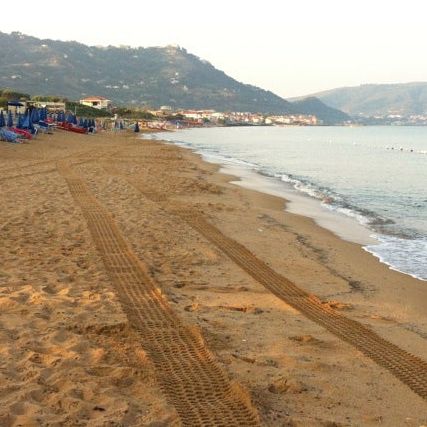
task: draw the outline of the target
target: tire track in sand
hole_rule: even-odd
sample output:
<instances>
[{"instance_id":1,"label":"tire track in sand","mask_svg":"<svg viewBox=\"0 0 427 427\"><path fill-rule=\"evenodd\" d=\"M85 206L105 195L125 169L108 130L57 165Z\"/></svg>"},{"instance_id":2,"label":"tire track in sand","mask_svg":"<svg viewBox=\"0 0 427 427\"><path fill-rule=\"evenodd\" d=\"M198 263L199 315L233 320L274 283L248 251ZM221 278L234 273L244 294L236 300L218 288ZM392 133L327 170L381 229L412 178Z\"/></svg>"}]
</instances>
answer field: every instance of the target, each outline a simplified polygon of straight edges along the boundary
<instances>
[{"instance_id":1,"label":"tire track in sand","mask_svg":"<svg viewBox=\"0 0 427 427\"><path fill-rule=\"evenodd\" d=\"M245 246L226 236L216 227L210 223L198 212L187 208L169 209L165 204L161 204L163 208L180 217L223 252L252 277L279 298L316 323L324 327L339 338L356 348L379 365L385 368L422 398L427 399L427 362L384 339L364 325L345 316L325 304L316 296L305 291L283 276L279 274L248 250ZM149 190L131 178L123 176L129 183L151 201L159 203L167 200L166 195ZM103 165L107 172L118 175L122 175L114 165Z\"/></svg>"},{"instance_id":2,"label":"tire track in sand","mask_svg":"<svg viewBox=\"0 0 427 427\"><path fill-rule=\"evenodd\" d=\"M272 269L244 246L223 234L217 227L207 222L201 214L187 209L179 209L174 211L192 227L222 251L252 277L271 292L311 320L322 326L335 335L353 346L381 366L389 370L392 374L409 387L422 398L427 399L427 362L384 339L364 325L347 317L327 306L316 296L308 293Z\"/></svg>"},{"instance_id":3,"label":"tire track in sand","mask_svg":"<svg viewBox=\"0 0 427 427\"><path fill-rule=\"evenodd\" d=\"M172 310L160 290L148 274L145 265L139 260L123 237L107 210L100 204L79 175L73 171L67 162L62 161L57 164L59 173L63 176L75 201L79 205L86 220L93 239L109 275L116 288L121 302L131 324L138 332L142 339L142 346L149 356L155 367L158 381L164 393L177 410L183 425L194 426L259 426L258 414L253 407L247 394L238 384L231 382L225 373L216 362L198 331L185 325Z\"/></svg>"},{"instance_id":4,"label":"tire track in sand","mask_svg":"<svg viewBox=\"0 0 427 427\"><path fill-rule=\"evenodd\" d=\"M92 161L96 159L93 155L100 150L92 150L94 149L83 152L80 152L68 155L63 157L46 160L35 162L30 165L22 166L17 167L8 169L0 172L0 175L2 172L14 170L15 171L18 169L30 169L36 166L53 164L51 168L36 171L19 173L6 176L0 176L0 182L9 180L13 179L17 179L37 175L41 175L55 172L57 169L55 165L58 161L74 158L78 159L83 156L84 160L78 161L78 164L84 163Z\"/></svg>"}]
</instances>

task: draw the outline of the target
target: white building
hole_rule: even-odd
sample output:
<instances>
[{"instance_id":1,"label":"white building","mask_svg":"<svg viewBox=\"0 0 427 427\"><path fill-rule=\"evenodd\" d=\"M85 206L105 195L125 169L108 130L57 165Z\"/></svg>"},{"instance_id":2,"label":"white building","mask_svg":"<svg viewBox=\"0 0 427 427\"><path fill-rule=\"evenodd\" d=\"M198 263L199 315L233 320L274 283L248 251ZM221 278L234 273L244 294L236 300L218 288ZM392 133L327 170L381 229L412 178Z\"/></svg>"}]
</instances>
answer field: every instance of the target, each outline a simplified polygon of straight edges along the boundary
<instances>
[{"instance_id":1,"label":"white building","mask_svg":"<svg viewBox=\"0 0 427 427\"><path fill-rule=\"evenodd\" d=\"M100 109L108 109L110 108L112 103L111 100L109 100L103 97L97 96L91 96L93 97L88 97L80 100L79 102L81 105L85 105L93 108Z\"/></svg>"}]
</instances>

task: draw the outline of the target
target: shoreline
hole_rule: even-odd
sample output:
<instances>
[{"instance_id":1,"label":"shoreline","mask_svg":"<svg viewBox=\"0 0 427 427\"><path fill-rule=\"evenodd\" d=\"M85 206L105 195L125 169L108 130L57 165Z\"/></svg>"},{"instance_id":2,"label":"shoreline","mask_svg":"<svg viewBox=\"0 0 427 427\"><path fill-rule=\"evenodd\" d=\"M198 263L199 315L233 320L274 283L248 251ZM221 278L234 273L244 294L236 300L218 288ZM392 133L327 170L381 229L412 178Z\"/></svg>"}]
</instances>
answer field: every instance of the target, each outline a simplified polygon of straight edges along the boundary
<instances>
[{"instance_id":1,"label":"shoreline","mask_svg":"<svg viewBox=\"0 0 427 427\"><path fill-rule=\"evenodd\" d=\"M227 166L219 162L207 160L204 154L191 147L183 147L167 140L157 139L153 141L166 145L171 145L176 147L180 150L188 151L199 159L199 162L214 166L213 172L219 177L214 182L226 183L240 188L247 191L256 193L265 198L267 204L271 203L270 198L275 199L274 205L277 210L277 201L279 201L279 210L283 212L284 216L290 216L295 217L303 223L309 223L315 232L325 236L332 236L333 241L340 242L340 246L348 246L360 254L368 256L370 260L369 264L378 264L379 269L384 269L391 273L395 273L411 282L416 283L421 286L425 286L425 281L412 275L393 268L387 263L382 261L365 248L365 245L349 238L345 238L341 236L337 232L319 224L314 217L310 216L304 211L304 213L299 209L292 211L288 207L290 201L282 191L275 193L274 188L271 192L265 191L265 187L250 183L246 185L239 175L235 175L236 169L233 165L230 172ZM366 243L369 239L368 234L372 234L375 232L367 229L350 218L344 217L337 213L331 212L332 217L338 216L352 223L352 225L361 226L356 234L355 240L363 239ZM302 194L302 198L311 201L315 204L320 205L320 202ZM249 175L254 175L261 178L268 178L254 171L249 171ZM369 232L366 235L362 230ZM425 290L427 294L427 286Z\"/></svg>"},{"instance_id":2,"label":"shoreline","mask_svg":"<svg viewBox=\"0 0 427 427\"><path fill-rule=\"evenodd\" d=\"M157 134L148 135L153 140L175 145L181 148L188 149L199 155L207 162L221 166L219 171L235 177L234 184L239 186L282 198L284 202L284 209L289 212L304 216L312 219L321 227L333 232L339 238L361 245L363 249L378 261L392 270L406 275L420 281L427 282L427 278L423 278L400 267L395 265L380 252L376 251L383 243L384 238L388 238L392 236L382 235L363 224L355 218L324 207L319 199L311 197L300 190L296 189L288 183L282 181L277 178L267 176L255 170L249 165L240 165L236 162L230 161L220 155L214 155L204 152L196 147L171 140L164 140L157 138Z\"/></svg>"},{"instance_id":3,"label":"shoreline","mask_svg":"<svg viewBox=\"0 0 427 427\"><path fill-rule=\"evenodd\" d=\"M423 282L390 270L356 244L340 239L308 218L283 211L283 199L234 185L232 176L220 173L218 165L205 162L198 154L170 144L136 138L129 133L117 134L104 133L87 137L60 132L39 138L24 146L8 146L0 143L1 225L0 270L0 340L2 351L0 422L5 425L60 424L103 425L107 422L128 425L179 424L179 413L158 383L159 373L127 305L120 302L123 296L116 269L109 275L81 207L75 203L65 180L57 168L65 158L77 178L127 245L124 255L139 260L178 321L203 338L213 358L259 414L261 424L270 427L291 425L386 426L404 425L416 427L427 423L427 402L388 371L317 323L312 321L268 290L176 213L184 208L200 213L207 222L244 247L271 269L309 293L317 295L326 306L359 323L395 345L424 360L427 349L427 290ZM180 353L170 357L192 364Z\"/></svg>"}]
</instances>

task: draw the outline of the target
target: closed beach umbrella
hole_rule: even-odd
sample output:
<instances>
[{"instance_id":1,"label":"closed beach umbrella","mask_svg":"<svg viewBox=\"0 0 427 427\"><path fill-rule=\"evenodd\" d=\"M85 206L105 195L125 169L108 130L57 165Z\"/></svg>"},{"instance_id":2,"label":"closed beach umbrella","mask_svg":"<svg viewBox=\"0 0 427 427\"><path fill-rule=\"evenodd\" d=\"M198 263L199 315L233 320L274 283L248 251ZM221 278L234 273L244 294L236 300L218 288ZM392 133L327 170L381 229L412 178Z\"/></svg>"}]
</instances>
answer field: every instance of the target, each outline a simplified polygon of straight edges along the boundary
<instances>
[{"instance_id":1,"label":"closed beach umbrella","mask_svg":"<svg viewBox=\"0 0 427 427\"><path fill-rule=\"evenodd\" d=\"M81 127L83 127L84 123L84 121L82 117L80 117L78 125Z\"/></svg>"},{"instance_id":2,"label":"closed beach umbrella","mask_svg":"<svg viewBox=\"0 0 427 427\"><path fill-rule=\"evenodd\" d=\"M138 133L139 131L140 133L140 130L138 122L137 121L134 128L134 132Z\"/></svg>"},{"instance_id":3,"label":"closed beach umbrella","mask_svg":"<svg viewBox=\"0 0 427 427\"><path fill-rule=\"evenodd\" d=\"M35 129L32 122L31 115L30 111L28 111L23 120L22 124L22 128L27 129L32 133L35 133Z\"/></svg>"},{"instance_id":4,"label":"closed beach umbrella","mask_svg":"<svg viewBox=\"0 0 427 427\"><path fill-rule=\"evenodd\" d=\"M39 114L37 108L35 108L32 110L31 119L33 123L38 123L40 120Z\"/></svg>"},{"instance_id":5,"label":"closed beach umbrella","mask_svg":"<svg viewBox=\"0 0 427 427\"><path fill-rule=\"evenodd\" d=\"M83 123L83 127L86 129L88 128L88 120L89 119L85 118Z\"/></svg>"},{"instance_id":6,"label":"closed beach umbrella","mask_svg":"<svg viewBox=\"0 0 427 427\"><path fill-rule=\"evenodd\" d=\"M13 127L13 120L12 113L9 109L8 114L7 123L7 127Z\"/></svg>"},{"instance_id":7,"label":"closed beach umbrella","mask_svg":"<svg viewBox=\"0 0 427 427\"><path fill-rule=\"evenodd\" d=\"M120 121L119 126L120 130L123 130L124 128L123 123L124 122Z\"/></svg>"},{"instance_id":8,"label":"closed beach umbrella","mask_svg":"<svg viewBox=\"0 0 427 427\"><path fill-rule=\"evenodd\" d=\"M22 129L23 127L23 117L21 113L18 113L17 126L15 126L19 129Z\"/></svg>"},{"instance_id":9,"label":"closed beach umbrella","mask_svg":"<svg viewBox=\"0 0 427 427\"><path fill-rule=\"evenodd\" d=\"M6 123L5 122L4 114L3 113L3 109L0 113L0 127L4 127Z\"/></svg>"},{"instance_id":10,"label":"closed beach umbrella","mask_svg":"<svg viewBox=\"0 0 427 427\"><path fill-rule=\"evenodd\" d=\"M31 120L29 111L25 116L21 124L22 128L27 129L31 128L30 127Z\"/></svg>"},{"instance_id":11,"label":"closed beach umbrella","mask_svg":"<svg viewBox=\"0 0 427 427\"><path fill-rule=\"evenodd\" d=\"M34 127L33 124L32 120L30 118L29 126L28 128L32 134L36 134L34 133L36 132Z\"/></svg>"}]
</instances>

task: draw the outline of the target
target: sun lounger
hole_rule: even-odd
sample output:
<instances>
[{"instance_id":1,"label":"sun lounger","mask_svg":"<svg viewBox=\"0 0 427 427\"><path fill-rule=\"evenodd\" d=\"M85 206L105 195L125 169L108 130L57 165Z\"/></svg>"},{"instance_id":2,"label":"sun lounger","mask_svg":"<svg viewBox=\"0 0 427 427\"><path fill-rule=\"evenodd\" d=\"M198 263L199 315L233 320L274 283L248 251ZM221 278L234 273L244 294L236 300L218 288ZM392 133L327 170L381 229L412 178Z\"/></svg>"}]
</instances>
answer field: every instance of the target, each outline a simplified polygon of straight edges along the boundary
<instances>
[{"instance_id":1,"label":"sun lounger","mask_svg":"<svg viewBox=\"0 0 427 427\"><path fill-rule=\"evenodd\" d=\"M14 133L18 135L20 137L22 137L26 139L31 140L33 136L32 135L30 132L22 129L14 128L9 128L9 131Z\"/></svg>"},{"instance_id":2,"label":"sun lounger","mask_svg":"<svg viewBox=\"0 0 427 427\"><path fill-rule=\"evenodd\" d=\"M7 142L14 143L20 143L22 142L18 135L14 132L1 128L0 131L0 139Z\"/></svg>"}]
</instances>

